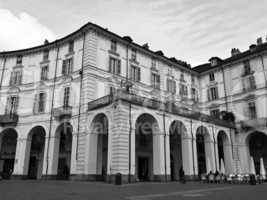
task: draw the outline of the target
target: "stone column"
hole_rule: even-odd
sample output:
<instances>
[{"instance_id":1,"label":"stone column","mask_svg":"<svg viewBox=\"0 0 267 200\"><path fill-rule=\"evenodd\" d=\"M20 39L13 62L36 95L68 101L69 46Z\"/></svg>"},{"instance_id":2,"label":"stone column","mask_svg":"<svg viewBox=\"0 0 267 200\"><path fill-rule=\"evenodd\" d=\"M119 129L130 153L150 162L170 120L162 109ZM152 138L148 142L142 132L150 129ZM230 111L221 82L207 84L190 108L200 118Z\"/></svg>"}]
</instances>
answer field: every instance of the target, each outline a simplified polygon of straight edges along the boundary
<instances>
[{"instance_id":1,"label":"stone column","mask_svg":"<svg viewBox=\"0 0 267 200\"><path fill-rule=\"evenodd\" d=\"M131 133L131 151L130 149L131 153L130 151L131 155L131 164L130 169L131 167L130 172L131 176L135 177L136 175L136 149L134 148L136 148L135 144L136 146L136 141L135 128L132 128Z\"/></svg>"},{"instance_id":2,"label":"stone column","mask_svg":"<svg viewBox=\"0 0 267 200\"><path fill-rule=\"evenodd\" d=\"M157 134L153 134L153 170L154 178L152 178L156 181L164 181L165 179L165 166L164 143L164 133L155 133Z\"/></svg>"},{"instance_id":3,"label":"stone column","mask_svg":"<svg viewBox=\"0 0 267 200\"><path fill-rule=\"evenodd\" d=\"M193 149L193 154L191 155L195 155L194 156L193 160L194 158L194 163L195 173L193 174L198 175L198 159L197 148L197 144L195 136L193 139L193 147L192 151Z\"/></svg>"},{"instance_id":4,"label":"stone column","mask_svg":"<svg viewBox=\"0 0 267 200\"><path fill-rule=\"evenodd\" d=\"M46 178L51 179L55 179L57 175L58 163L59 150L60 136L55 136L55 135L51 137L46 137L45 146L45 151L43 166L43 176Z\"/></svg>"},{"instance_id":5,"label":"stone column","mask_svg":"<svg viewBox=\"0 0 267 200\"><path fill-rule=\"evenodd\" d=\"M182 150L183 168L186 176L194 178L193 177L194 173L193 164L193 155L192 142L192 138L187 136L188 137L183 136L185 137L182 137Z\"/></svg>"},{"instance_id":6,"label":"stone column","mask_svg":"<svg viewBox=\"0 0 267 200\"><path fill-rule=\"evenodd\" d=\"M18 137L17 142L16 152L14 166L13 175L12 173L13 178L27 178L28 172L29 162L30 156L31 142L32 141L27 138L23 137Z\"/></svg>"},{"instance_id":7,"label":"stone column","mask_svg":"<svg viewBox=\"0 0 267 200\"><path fill-rule=\"evenodd\" d=\"M208 165L208 159L210 162L211 169L214 173L216 171L215 158L214 143L214 141L212 140L208 140L206 141L205 142L205 148L206 164L206 168ZM208 170L207 173L209 173Z\"/></svg>"}]
</instances>

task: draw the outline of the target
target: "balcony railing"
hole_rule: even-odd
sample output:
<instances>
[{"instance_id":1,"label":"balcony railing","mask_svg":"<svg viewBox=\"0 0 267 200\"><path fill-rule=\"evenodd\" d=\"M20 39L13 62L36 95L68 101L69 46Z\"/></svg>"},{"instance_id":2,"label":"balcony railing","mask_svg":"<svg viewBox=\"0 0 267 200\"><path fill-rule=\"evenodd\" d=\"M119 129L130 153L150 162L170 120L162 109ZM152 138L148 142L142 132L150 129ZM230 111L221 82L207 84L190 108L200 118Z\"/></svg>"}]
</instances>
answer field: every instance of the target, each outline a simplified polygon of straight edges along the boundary
<instances>
[{"instance_id":1,"label":"balcony railing","mask_svg":"<svg viewBox=\"0 0 267 200\"><path fill-rule=\"evenodd\" d=\"M267 118L255 118L257 119L245 120L241 121L238 123L241 129L254 129L262 127L266 127L267 125Z\"/></svg>"},{"instance_id":2,"label":"balcony railing","mask_svg":"<svg viewBox=\"0 0 267 200\"><path fill-rule=\"evenodd\" d=\"M179 107L173 102L172 101L168 102L163 102L155 99L151 99L146 97L142 97L134 94L131 94L123 92L118 92L114 95L108 95L90 102L88 104L88 111L97 109L108 105L112 103L113 102L120 100L128 102L133 104L152 109L159 110L188 118L205 122L207 122L226 127L233 128L234 128L234 123L229 122L224 120L216 119L214 117L198 112L184 108Z\"/></svg>"},{"instance_id":3,"label":"balcony railing","mask_svg":"<svg viewBox=\"0 0 267 200\"><path fill-rule=\"evenodd\" d=\"M63 107L54 108L53 111L53 116L57 119L69 118L72 116L72 106L61 106Z\"/></svg>"},{"instance_id":4,"label":"balcony railing","mask_svg":"<svg viewBox=\"0 0 267 200\"><path fill-rule=\"evenodd\" d=\"M0 115L0 125L3 126L9 125L13 125L15 126L18 122L19 117L18 116L17 114L3 114L5 115Z\"/></svg>"}]
</instances>

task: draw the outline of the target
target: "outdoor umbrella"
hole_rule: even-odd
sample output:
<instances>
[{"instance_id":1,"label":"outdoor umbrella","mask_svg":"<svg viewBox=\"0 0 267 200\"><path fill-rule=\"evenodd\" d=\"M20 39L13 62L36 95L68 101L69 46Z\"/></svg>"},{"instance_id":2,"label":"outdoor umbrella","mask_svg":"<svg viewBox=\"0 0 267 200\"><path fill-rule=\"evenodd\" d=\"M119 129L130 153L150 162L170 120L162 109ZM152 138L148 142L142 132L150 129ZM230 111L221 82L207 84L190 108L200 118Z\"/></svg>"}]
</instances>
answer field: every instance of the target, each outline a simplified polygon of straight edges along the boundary
<instances>
[{"instance_id":1,"label":"outdoor umbrella","mask_svg":"<svg viewBox=\"0 0 267 200\"><path fill-rule=\"evenodd\" d=\"M263 158L261 158L260 161L260 174L265 180L266 176L266 171L265 170Z\"/></svg>"},{"instance_id":2,"label":"outdoor umbrella","mask_svg":"<svg viewBox=\"0 0 267 200\"><path fill-rule=\"evenodd\" d=\"M220 162L220 172L223 174L225 174L225 167L223 159L221 159Z\"/></svg>"},{"instance_id":3,"label":"outdoor umbrella","mask_svg":"<svg viewBox=\"0 0 267 200\"><path fill-rule=\"evenodd\" d=\"M250 160L250 174L256 175L256 171L255 173L256 169L255 171L255 166L253 157L251 157Z\"/></svg>"}]
</instances>

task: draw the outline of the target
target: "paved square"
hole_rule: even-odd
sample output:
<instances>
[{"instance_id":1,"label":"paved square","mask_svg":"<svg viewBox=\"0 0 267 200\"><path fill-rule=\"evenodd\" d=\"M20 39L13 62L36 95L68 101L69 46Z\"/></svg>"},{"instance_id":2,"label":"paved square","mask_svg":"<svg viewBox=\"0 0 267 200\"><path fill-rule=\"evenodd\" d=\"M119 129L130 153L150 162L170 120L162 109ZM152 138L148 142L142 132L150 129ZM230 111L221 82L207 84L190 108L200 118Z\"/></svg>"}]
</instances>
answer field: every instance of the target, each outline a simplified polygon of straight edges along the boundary
<instances>
[{"instance_id":1,"label":"paved square","mask_svg":"<svg viewBox=\"0 0 267 200\"><path fill-rule=\"evenodd\" d=\"M253 186L249 185L222 185L194 183L189 183L184 185L179 183L141 183L128 185L116 186L109 184L102 183L82 182L60 181L0 181L0 200L80 200L94 199L99 200L158 200L167 200L182 199L189 200L193 199L200 200L209 199L214 200L219 199L236 200L240 199L245 200L257 199L258 200L266 200L267 196L267 184Z\"/></svg>"}]
</instances>

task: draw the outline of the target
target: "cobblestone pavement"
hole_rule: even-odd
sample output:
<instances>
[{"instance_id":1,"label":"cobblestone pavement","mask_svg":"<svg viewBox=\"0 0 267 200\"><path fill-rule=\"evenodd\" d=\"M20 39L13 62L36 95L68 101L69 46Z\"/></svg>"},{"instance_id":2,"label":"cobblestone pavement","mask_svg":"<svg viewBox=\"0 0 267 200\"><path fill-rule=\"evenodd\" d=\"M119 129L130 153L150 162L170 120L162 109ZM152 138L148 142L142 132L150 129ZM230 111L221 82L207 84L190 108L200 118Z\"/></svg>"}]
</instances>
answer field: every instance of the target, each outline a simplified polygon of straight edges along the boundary
<instances>
[{"instance_id":1,"label":"cobblestone pavement","mask_svg":"<svg viewBox=\"0 0 267 200\"><path fill-rule=\"evenodd\" d=\"M267 200L267 184L253 186L247 185L231 185L191 183L186 184L174 183L141 183L118 186L102 183L82 182L60 181L0 181L0 200L90 200L118 200L122 199L127 200L165 200L184 199L189 200L193 199L202 200L206 199L217 200L223 199L232 200L249 200L253 199L258 200L262 199Z\"/></svg>"}]
</instances>

